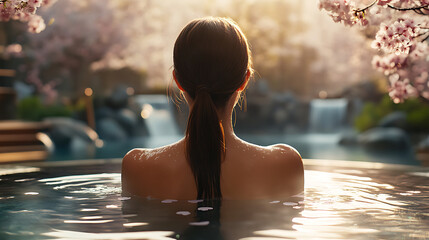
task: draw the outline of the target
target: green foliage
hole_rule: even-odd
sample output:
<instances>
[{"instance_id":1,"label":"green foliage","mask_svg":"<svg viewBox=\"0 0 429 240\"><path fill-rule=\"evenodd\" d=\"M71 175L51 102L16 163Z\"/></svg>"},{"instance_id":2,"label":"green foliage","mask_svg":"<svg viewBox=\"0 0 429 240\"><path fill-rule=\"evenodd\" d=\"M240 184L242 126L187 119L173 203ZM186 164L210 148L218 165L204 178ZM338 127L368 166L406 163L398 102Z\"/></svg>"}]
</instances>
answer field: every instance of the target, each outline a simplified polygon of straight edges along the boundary
<instances>
[{"instance_id":1,"label":"green foliage","mask_svg":"<svg viewBox=\"0 0 429 240\"><path fill-rule=\"evenodd\" d=\"M406 122L407 122L406 130L416 132L429 132L429 104L421 101L418 99L409 99L400 104L396 104L392 102L388 95L385 95L379 103L366 102L361 113L355 120L354 124L356 129L361 132L376 126L381 119L390 113L396 111L400 111L404 112L407 116Z\"/></svg>"},{"instance_id":2,"label":"green foliage","mask_svg":"<svg viewBox=\"0 0 429 240\"><path fill-rule=\"evenodd\" d=\"M21 100L18 104L18 118L23 120L34 121L38 121L42 120L47 117L69 117L73 114L71 108L66 106L57 104L55 105L43 105L39 97L33 96L32 97L28 97Z\"/></svg>"}]
</instances>

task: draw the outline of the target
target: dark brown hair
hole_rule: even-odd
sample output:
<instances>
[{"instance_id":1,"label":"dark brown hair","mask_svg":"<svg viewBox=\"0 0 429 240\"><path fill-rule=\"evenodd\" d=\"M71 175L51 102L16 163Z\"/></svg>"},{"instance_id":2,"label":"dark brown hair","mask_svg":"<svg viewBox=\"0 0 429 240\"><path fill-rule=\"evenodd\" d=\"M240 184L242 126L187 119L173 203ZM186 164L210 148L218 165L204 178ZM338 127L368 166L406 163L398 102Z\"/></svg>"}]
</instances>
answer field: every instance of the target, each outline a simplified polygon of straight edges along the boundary
<instances>
[{"instance_id":1,"label":"dark brown hair","mask_svg":"<svg viewBox=\"0 0 429 240\"><path fill-rule=\"evenodd\" d=\"M245 36L233 20L224 18L208 17L191 21L181 32L175 43L174 50L174 69L176 78L181 88L188 93L193 100L193 105L190 111L185 138L186 144L186 155L192 169L197 187L197 199L210 199L222 197L220 186L221 162L225 149L225 138L222 125L218 114L226 105L232 94L245 84L247 72L252 72L250 50Z\"/></svg>"}]
</instances>

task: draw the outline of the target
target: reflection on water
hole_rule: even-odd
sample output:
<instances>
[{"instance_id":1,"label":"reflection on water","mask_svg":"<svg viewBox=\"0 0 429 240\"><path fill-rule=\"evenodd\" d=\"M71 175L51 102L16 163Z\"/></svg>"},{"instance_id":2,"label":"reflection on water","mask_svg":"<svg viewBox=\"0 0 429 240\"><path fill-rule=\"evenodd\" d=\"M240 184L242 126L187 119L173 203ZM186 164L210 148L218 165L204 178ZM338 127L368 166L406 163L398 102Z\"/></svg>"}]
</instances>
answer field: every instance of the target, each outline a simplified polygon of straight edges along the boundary
<instances>
[{"instance_id":1,"label":"reflection on water","mask_svg":"<svg viewBox=\"0 0 429 240\"><path fill-rule=\"evenodd\" d=\"M118 164L104 165L63 167L41 167L39 171L2 174L0 183L0 239L189 239L277 239L281 238L320 239L349 239L354 238L377 239L429 238L429 190L429 175L425 171L371 169L324 166L307 165L305 175L305 193L286 199L270 199L254 201L240 201L204 202L196 200L184 201L177 201L173 199L145 199L121 197L120 177Z\"/></svg>"}]
</instances>

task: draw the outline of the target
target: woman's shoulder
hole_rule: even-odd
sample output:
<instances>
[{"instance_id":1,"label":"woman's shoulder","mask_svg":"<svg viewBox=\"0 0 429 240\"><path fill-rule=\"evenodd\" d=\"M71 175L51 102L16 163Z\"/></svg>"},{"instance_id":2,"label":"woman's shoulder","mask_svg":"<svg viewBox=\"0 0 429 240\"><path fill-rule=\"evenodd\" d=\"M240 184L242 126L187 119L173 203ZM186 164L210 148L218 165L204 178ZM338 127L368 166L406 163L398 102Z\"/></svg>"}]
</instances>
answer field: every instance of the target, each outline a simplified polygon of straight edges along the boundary
<instances>
[{"instance_id":1,"label":"woman's shoulder","mask_svg":"<svg viewBox=\"0 0 429 240\"><path fill-rule=\"evenodd\" d=\"M284 144L277 144L268 147L273 149L272 161L273 161L272 167L272 171L275 172L280 171L279 177L279 182L287 182L290 187L289 192L293 194L297 194L302 192L304 188L304 169L303 162L301 156L298 151L294 148L288 145Z\"/></svg>"},{"instance_id":2,"label":"woman's shoulder","mask_svg":"<svg viewBox=\"0 0 429 240\"><path fill-rule=\"evenodd\" d=\"M276 163L290 165L295 165L299 166L302 165L302 160L301 156L297 150L291 146L286 144L276 144L268 146L261 146L249 143L243 141L244 145L243 149L248 149L254 152L254 156L258 159L263 158L264 162L269 161Z\"/></svg>"},{"instance_id":3,"label":"woman's shoulder","mask_svg":"<svg viewBox=\"0 0 429 240\"><path fill-rule=\"evenodd\" d=\"M171 178L180 166L178 165L176 160L180 154L177 154L178 148L177 143L153 149L145 148L136 148L129 151L124 157L122 161L122 175L121 173L123 193L133 195L147 196L152 195L157 196L157 191L167 188L170 183ZM157 185L152 184L157 181Z\"/></svg>"},{"instance_id":4,"label":"woman's shoulder","mask_svg":"<svg viewBox=\"0 0 429 240\"><path fill-rule=\"evenodd\" d=\"M261 150L263 155L261 163L265 165L270 168L274 168L283 169L284 172L291 172L298 173L303 172L303 164L301 156L298 151L294 148L286 144L277 144L268 146L265 147L259 146L260 152Z\"/></svg>"},{"instance_id":5,"label":"woman's shoulder","mask_svg":"<svg viewBox=\"0 0 429 240\"><path fill-rule=\"evenodd\" d=\"M302 192L304 185L304 172L303 163L300 155L297 150L290 146L285 144L277 144L269 146L261 146L248 143L243 141L244 144L238 149L232 158L236 164L231 164L233 171L228 171L233 180L237 172L245 181L240 180L239 183L245 182L246 183L251 182L253 187L247 191L258 197L275 196L291 196ZM244 185L239 185L239 186L230 191L235 192Z\"/></svg>"},{"instance_id":6,"label":"woman's shoulder","mask_svg":"<svg viewBox=\"0 0 429 240\"><path fill-rule=\"evenodd\" d=\"M294 174L303 175L303 169L304 171L303 162L301 156L297 150L291 146L284 144L276 144L268 146L261 146L249 143L243 141L244 145L242 148L247 150L244 151L250 151L246 154L249 158L245 161L252 159L256 166L261 166L261 168L266 170L273 169L283 170L283 172L293 173Z\"/></svg>"},{"instance_id":7,"label":"woman's shoulder","mask_svg":"<svg viewBox=\"0 0 429 240\"><path fill-rule=\"evenodd\" d=\"M272 154L273 159L278 160L283 162L287 162L293 164L301 164L302 166L302 159L300 154L296 149L289 145L285 144L276 144L267 147Z\"/></svg>"}]
</instances>

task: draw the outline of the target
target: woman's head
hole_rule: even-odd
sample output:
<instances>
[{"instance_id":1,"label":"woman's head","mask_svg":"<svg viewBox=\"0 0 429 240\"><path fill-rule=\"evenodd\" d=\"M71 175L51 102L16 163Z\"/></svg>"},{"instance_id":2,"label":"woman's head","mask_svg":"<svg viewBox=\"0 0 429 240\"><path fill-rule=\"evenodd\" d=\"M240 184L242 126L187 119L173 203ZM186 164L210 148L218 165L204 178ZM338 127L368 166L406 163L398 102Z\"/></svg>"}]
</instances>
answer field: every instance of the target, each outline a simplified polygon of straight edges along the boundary
<instances>
[{"instance_id":1,"label":"woman's head","mask_svg":"<svg viewBox=\"0 0 429 240\"><path fill-rule=\"evenodd\" d=\"M250 52L246 37L234 21L230 19L224 18L207 17L191 21L181 32L176 41L174 48L174 71L176 80L182 89L187 92L192 99L195 99L198 91L202 89L206 90L211 96L217 108L223 108L226 103L234 92L245 87L249 75L253 72Z\"/></svg>"},{"instance_id":2,"label":"woman's head","mask_svg":"<svg viewBox=\"0 0 429 240\"><path fill-rule=\"evenodd\" d=\"M220 173L222 157L225 152L225 138L222 123L218 114L224 108L235 92L243 90L247 83L248 79L253 72L249 47L246 38L235 22L229 19L209 17L191 21L182 31L176 41L174 48L174 77L180 89L186 92L193 101L190 111L186 133L186 154L196 182L199 199L221 198L220 179Z\"/></svg>"}]
</instances>

